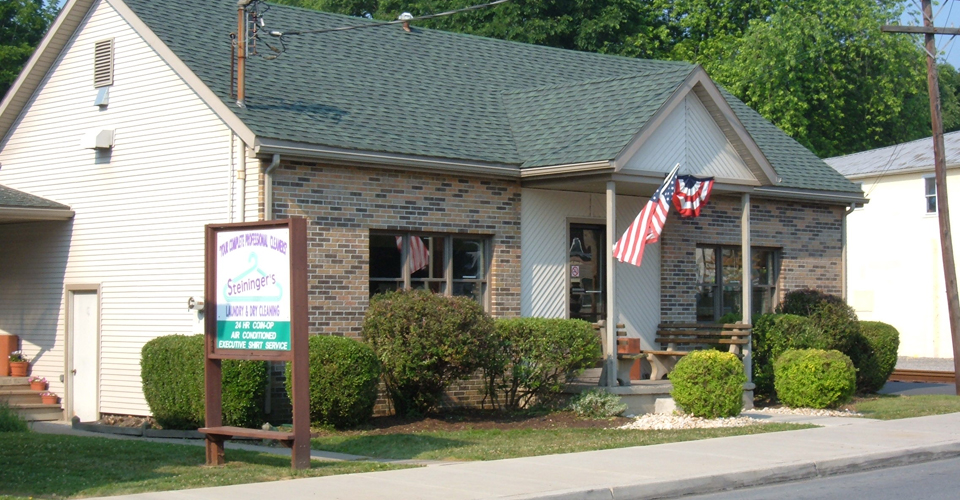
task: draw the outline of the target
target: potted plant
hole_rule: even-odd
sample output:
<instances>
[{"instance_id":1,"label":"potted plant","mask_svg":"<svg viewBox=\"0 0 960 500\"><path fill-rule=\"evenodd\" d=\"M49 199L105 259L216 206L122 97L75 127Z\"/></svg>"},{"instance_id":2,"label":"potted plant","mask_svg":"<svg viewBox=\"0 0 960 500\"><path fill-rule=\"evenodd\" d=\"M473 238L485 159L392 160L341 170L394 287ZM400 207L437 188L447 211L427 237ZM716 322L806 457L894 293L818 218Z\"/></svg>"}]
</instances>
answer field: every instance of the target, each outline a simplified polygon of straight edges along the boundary
<instances>
[{"instance_id":1,"label":"potted plant","mask_svg":"<svg viewBox=\"0 0 960 500\"><path fill-rule=\"evenodd\" d=\"M40 396L43 404L58 404L59 397L55 393L49 392L44 392L40 394Z\"/></svg>"},{"instance_id":2,"label":"potted plant","mask_svg":"<svg viewBox=\"0 0 960 500\"><path fill-rule=\"evenodd\" d=\"M46 391L48 384L45 378L33 376L28 379L31 389L31 390L38 391Z\"/></svg>"},{"instance_id":3,"label":"potted plant","mask_svg":"<svg viewBox=\"0 0 960 500\"><path fill-rule=\"evenodd\" d=\"M29 362L26 357L23 356L22 351L15 351L10 354L9 359L11 370L11 376L16 377L26 377L29 366Z\"/></svg>"}]
</instances>

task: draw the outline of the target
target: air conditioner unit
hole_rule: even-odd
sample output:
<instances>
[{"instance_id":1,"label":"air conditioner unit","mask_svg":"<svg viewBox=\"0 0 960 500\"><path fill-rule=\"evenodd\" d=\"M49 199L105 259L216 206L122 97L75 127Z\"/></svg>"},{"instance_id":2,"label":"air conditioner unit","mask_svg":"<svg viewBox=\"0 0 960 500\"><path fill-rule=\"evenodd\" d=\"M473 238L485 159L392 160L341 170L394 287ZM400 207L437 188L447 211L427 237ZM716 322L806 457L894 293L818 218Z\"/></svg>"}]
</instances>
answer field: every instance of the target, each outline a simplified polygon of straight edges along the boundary
<instances>
[{"instance_id":1,"label":"air conditioner unit","mask_svg":"<svg viewBox=\"0 0 960 500\"><path fill-rule=\"evenodd\" d=\"M114 129L97 129L88 131L84 134L81 140L81 147L87 149L111 149L114 145Z\"/></svg>"}]
</instances>

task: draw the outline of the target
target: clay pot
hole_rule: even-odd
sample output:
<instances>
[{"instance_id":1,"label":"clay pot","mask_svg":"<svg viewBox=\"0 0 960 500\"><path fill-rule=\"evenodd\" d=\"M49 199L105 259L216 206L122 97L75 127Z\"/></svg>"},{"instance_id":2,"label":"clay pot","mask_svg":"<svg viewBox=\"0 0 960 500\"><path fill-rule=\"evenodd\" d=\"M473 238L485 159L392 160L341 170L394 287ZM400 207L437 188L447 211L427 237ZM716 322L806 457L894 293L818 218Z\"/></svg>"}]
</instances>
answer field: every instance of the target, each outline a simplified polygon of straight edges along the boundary
<instances>
[{"instance_id":1,"label":"clay pot","mask_svg":"<svg viewBox=\"0 0 960 500\"><path fill-rule=\"evenodd\" d=\"M45 391L47 388L47 384L46 382L38 381L33 381L35 382L30 382L30 386L31 390L36 391Z\"/></svg>"},{"instance_id":2,"label":"clay pot","mask_svg":"<svg viewBox=\"0 0 960 500\"><path fill-rule=\"evenodd\" d=\"M41 395L41 399L43 404L57 404L59 399L60 398L56 395Z\"/></svg>"},{"instance_id":3,"label":"clay pot","mask_svg":"<svg viewBox=\"0 0 960 500\"><path fill-rule=\"evenodd\" d=\"M11 376L16 377L26 377L28 370L29 366L29 362L24 361L22 362L10 362Z\"/></svg>"}]
</instances>

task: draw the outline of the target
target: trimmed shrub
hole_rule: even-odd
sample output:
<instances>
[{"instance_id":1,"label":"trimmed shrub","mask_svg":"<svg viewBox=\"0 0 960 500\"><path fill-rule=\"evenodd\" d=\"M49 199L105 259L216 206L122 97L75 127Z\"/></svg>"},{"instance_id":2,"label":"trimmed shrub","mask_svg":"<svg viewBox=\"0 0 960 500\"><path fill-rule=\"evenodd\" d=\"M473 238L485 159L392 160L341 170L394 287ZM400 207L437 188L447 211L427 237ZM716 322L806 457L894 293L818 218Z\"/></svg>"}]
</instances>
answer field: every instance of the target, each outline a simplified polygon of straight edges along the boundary
<instances>
[{"instance_id":1,"label":"trimmed shrub","mask_svg":"<svg viewBox=\"0 0 960 500\"><path fill-rule=\"evenodd\" d=\"M849 357L837 350L802 349L786 351L775 362L775 385L777 394L781 402L791 407L835 408L849 401L856 388L856 371Z\"/></svg>"},{"instance_id":2,"label":"trimmed shrub","mask_svg":"<svg viewBox=\"0 0 960 500\"><path fill-rule=\"evenodd\" d=\"M463 380L483 366L488 366L493 355L494 335L493 322L477 301L467 297L447 297L420 290L390 292L374 296L367 311L362 328L363 338L370 344L381 363L385 385L398 415L423 414L438 406L446 388L455 380Z\"/></svg>"},{"instance_id":3,"label":"trimmed shrub","mask_svg":"<svg viewBox=\"0 0 960 500\"><path fill-rule=\"evenodd\" d=\"M753 381L755 385L755 396L760 397L772 397L774 393L774 362L781 354L789 349L814 348L829 348L828 341L819 329L807 318L790 314L767 314L756 317L752 334L752 359Z\"/></svg>"},{"instance_id":4,"label":"trimmed shrub","mask_svg":"<svg viewBox=\"0 0 960 500\"><path fill-rule=\"evenodd\" d=\"M783 300L778 306L776 312L782 314L791 314L799 316L810 316L819 305L824 302L842 305L846 305L842 298L816 290L810 289L802 289L789 292L785 295Z\"/></svg>"},{"instance_id":5,"label":"trimmed shrub","mask_svg":"<svg viewBox=\"0 0 960 500\"><path fill-rule=\"evenodd\" d=\"M0 401L0 432L28 432L29 429L27 423L12 409L4 403Z\"/></svg>"},{"instance_id":6,"label":"trimmed shrub","mask_svg":"<svg viewBox=\"0 0 960 500\"><path fill-rule=\"evenodd\" d=\"M532 403L548 403L559 395L567 380L580 374L585 369L595 364L602 357L599 340L590 323L582 320L534 318L510 318L495 320L495 340L493 356L484 368L484 374L487 384L487 394L495 407L500 406L512 409L522 408Z\"/></svg>"},{"instance_id":7,"label":"trimmed shrub","mask_svg":"<svg viewBox=\"0 0 960 500\"><path fill-rule=\"evenodd\" d=\"M205 415L204 380L204 335L185 336L181 334L154 338L142 347L141 372L144 396L158 424L167 429L195 429L204 425ZM263 409L266 382L268 377L266 363L261 361L222 360L222 404L224 425L244 427L259 427L264 422Z\"/></svg>"},{"instance_id":8,"label":"trimmed shrub","mask_svg":"<svg viewBox=\"0 0 960 500\"><path fill-rule=\"evenodd\" d=\"M705 418L731 417L738 415L742 409L743 401L743 386L746 382L742 361L733 353L711 350L693 351L681 359L669 376L673 386L671 394L675 402L688 414Z\"/></svg>"},{"instance_id":9,"label":"trimmed shrub","mask_svg":"<svg viewBox=\"0 0 960 500\"><path fill-rule=\"evenodd\" d=\"M372 415L378 392L380 373L380 366L376 356L369 346L358 341L342 337L324 335L309 337L310 393L310 414L312 422L330 425L339 429L350 427L366 422ZM286 389L292 401L292 387L291 366L288 362L286 370Z\"/></svg>"},{"instance_id":10,"label":"trimmed shrub","mask_svg":"<svg viewBox=\"0 0 960 500\"><path fill-rule=\"evenodd\" d=\"M860 321L861 333L866 343L862 360L858 367L857 380L857 391L864 393L872 393L881 389L884 385L894 369L897 361L899 342L899 332L892 326L886 323L871 321Z\"/></svg>"},{"instance_id":11,"label":"trimmed shrub","mask_svg":"<svg viewBox=\"0 0 960 500\"><path fill-rule=\"evenodd\" d=\"M569 405L570 410L581 418L604 419L615 417L621 414L627 409L627 405L622 403L619 396L599 389L590 389L590 390L579 394L572 399Z\"/></svg>"}]
</instances>

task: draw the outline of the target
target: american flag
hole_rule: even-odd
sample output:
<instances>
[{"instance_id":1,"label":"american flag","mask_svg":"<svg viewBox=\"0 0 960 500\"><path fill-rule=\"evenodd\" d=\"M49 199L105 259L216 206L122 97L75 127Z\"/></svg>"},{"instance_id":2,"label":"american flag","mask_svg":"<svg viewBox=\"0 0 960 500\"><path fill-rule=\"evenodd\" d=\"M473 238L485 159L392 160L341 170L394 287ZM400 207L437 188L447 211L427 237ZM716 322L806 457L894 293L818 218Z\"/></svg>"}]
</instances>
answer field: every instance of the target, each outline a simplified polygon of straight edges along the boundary
<instances>
[{"instance_id":1,"label":"american flag","mask_svg":"<svg viewBox=\"0 0 960 500\"><path fill-rule=\"evenodd\" d=\"M429 250L422 238L415 236L410 236L410 272L414 273L429 266ZM402 252L403 244L403 236L396 236L397 249Z\"/></svg>"},{"instance_id":2,"label":"american flag","mask_svg":"<svg viewBox=\"0 0 960 500\"><path fill-rule=\"evenodd\" d=\"M682 217L695 217L700 215L701 208L707 203L714 183L714 178L699 178L688 175L678 176L675 196L673 201L675 206Z\"/></svg>"},{"instance_id":3,"label":"american flag","mask_svg":"<svg viewBox=\"0 0 960 500\"><path fill-rule=\"evenodd\" d=\"M676 180L679 164L677 164L667 177L662 185L658 188L631 225L613 247L614 255L618 261L640 266L645 244L657 242L667 218L676 187Z\"/></svg>"}]
</instances>

